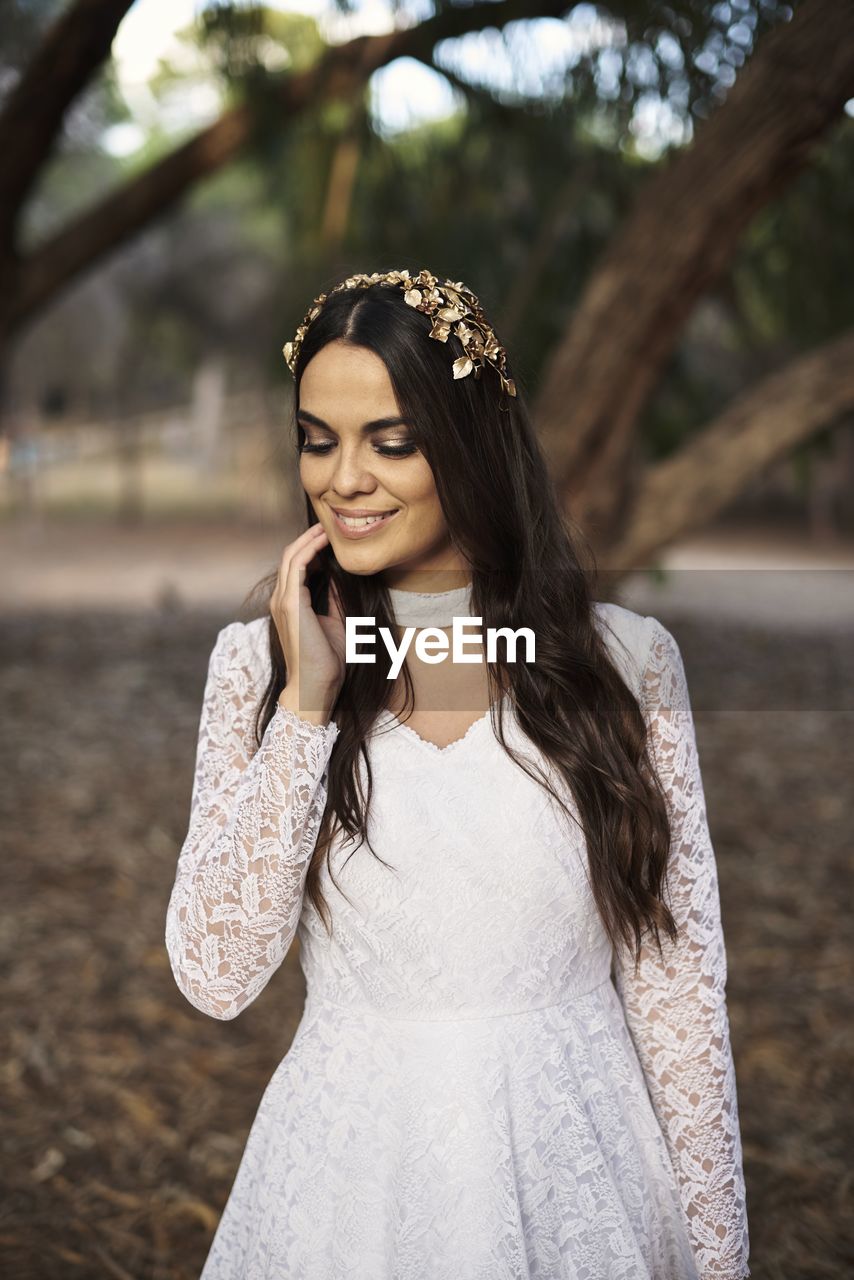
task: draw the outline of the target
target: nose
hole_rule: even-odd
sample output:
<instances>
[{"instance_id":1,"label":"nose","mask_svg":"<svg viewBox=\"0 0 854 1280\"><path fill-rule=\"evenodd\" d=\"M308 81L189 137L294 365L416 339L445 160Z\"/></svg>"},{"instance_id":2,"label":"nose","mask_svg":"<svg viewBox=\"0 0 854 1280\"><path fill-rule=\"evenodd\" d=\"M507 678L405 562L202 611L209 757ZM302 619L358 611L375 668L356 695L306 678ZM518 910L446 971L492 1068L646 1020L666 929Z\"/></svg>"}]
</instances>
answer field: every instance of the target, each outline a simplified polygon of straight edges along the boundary
<instances>
[{"instance_id":1,"label":"nose","mask_svg":"<svg viewBox=\"0 0 854 1280\"><path fill-rule=\"evenodd\" d=\"M331 481L331 488L342 496L349 496L355 493L371 492L376 486L376 481L370 470L365 464L364 454L357 444L350 446L340 444Z\"/></svg>"}]
</instances>

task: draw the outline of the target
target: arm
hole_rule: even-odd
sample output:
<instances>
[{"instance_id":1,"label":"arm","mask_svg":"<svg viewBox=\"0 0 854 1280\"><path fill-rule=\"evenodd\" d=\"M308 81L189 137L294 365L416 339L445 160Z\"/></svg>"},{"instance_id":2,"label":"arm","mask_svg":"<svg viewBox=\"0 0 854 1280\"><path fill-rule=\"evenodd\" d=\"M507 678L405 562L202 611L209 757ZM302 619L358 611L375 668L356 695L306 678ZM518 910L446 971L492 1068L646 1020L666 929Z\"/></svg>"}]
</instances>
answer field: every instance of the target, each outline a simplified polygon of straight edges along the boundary
<instances>
[{"instance_id":1,"label":"arm","mask_svg":"<svg viewBox=\"0 0 854 1280\"><path fill-rule=\"evenodd\" d=\"M717 871L708 825L690 701L682 659L676 640L658 620L652 617L651 640L642 675L641 702L650 730L652 752L668 801L672 832L667 901L681 935L675 944L662 934L662 960L653 939L644 940L637 977L632 954L615 956L615 983L672 1159L701 1280L738 1280L751 1274L747 1264L749 1245L736 1088L725 993L727 965L720 911Z\"/></svg>"},{"instance_id":2,"label":"arm","mask_svg":"<svg viewBox=\"0 0 854 1280\"><path fill-rule=\"evenodd\" d=\"M176 983L192 1005L215 1018L230 1020L258 996L286 955L298 923L307 868L314 849L326 801L326 767L339 731L336 724L314 725L279 704L256 751L252 727L260 693L245 625L238 622L221 629L211 654L200 721L189 827L179 858L166 919L166 946Z\"/></svg>"}]
</instances>

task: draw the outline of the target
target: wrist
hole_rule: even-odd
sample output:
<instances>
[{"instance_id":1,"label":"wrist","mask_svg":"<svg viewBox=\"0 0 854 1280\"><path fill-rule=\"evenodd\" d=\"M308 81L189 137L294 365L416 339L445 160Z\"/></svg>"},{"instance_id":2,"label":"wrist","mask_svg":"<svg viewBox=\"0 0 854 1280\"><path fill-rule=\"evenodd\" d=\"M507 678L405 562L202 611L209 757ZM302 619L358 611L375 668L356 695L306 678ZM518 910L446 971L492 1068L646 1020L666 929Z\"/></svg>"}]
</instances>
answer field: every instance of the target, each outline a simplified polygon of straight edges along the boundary
<instances>
[{"instance_id":1,"label":"wrist","mask_svg":"<svg viewBox=\"0 0 854 1280\"><path fill-rule=\"evenodd\" d=\"M294 683L286 686L281 692L278 698L279 705L308 722L317 726L324 726L330 724L331 712L335 699L333 694L327 691L322 694L314 694L308 690L302 690Z\"/></svg>"}]
</instances>

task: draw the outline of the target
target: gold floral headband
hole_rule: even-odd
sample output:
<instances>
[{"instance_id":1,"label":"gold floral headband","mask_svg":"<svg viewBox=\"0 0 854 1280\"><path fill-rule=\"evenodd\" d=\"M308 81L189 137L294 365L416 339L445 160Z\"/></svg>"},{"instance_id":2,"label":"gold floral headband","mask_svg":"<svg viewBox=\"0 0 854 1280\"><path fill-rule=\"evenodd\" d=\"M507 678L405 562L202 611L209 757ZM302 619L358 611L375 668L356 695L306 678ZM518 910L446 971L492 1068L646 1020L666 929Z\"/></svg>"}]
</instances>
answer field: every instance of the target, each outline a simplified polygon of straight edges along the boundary
<instances>
[{"instance_id":1,"label":"gold floral headband","mask_svg":"<svg viewBox=\"0 0 854 1280\"><path fill-rule=\"evenodd\" d=\"M473 370L475 379L479 378L484 365L488 363L499 373L502 385L510 396L516 396L515 382L506 373L506 352L497 340L474 293L461 282L446 280L440 283L427 269L422 269L416 277L405 271L353 275L314 299L292 341L284 344L283 353L291 372L295 374L299 350L310 323L316 317L329 294L342 289L365 287L378 283L403 288L406 304L430 315L433 321L429 336L445 343L453 330L463 346L466 355L453 361L453 379L466 378Z\"/></svg>"}]
</instances>

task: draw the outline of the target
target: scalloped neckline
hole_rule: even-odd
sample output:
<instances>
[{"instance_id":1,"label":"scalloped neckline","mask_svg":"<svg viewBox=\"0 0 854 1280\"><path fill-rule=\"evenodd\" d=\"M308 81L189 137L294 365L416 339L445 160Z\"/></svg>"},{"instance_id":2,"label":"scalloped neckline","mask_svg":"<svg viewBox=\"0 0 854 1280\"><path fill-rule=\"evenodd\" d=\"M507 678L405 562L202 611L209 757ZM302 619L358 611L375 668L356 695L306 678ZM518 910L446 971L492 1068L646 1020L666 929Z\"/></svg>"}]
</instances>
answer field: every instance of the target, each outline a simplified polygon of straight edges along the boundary
<instances>
[{"instance_id":1,"label":"scalloped neckline","mask_svg":"<svg viewBox=\"0 0 854 1280\"><path fill-rule=\"evenodd\" d=\"M471 723L463 735L456 739L442 746L424 737L387 709L382 713L394 729L401 730L423 747L439 755L443 755L452 751L470 739L479 728L490 721L492 707L510 699L506 691L479 717Z\"/></svg>"}]
</instances>

